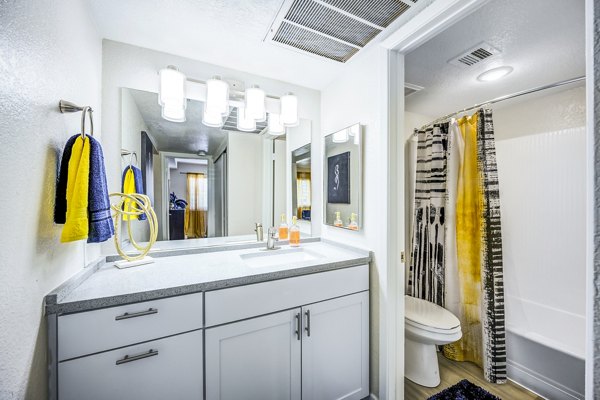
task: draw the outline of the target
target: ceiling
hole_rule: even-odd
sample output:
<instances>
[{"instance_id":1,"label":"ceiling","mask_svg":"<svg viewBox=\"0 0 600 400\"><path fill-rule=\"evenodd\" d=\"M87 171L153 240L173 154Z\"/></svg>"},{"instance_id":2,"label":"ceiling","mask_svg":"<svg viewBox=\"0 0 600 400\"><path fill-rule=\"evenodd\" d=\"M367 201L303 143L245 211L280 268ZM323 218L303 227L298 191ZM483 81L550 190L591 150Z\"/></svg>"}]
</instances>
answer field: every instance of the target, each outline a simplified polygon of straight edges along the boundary
<instances>
[{"instance_id":1,"label":"ceiling","mask_svg":"<svg viewBox=\"0 0 600 400\"><path fill-rule=\"evenodd\" d=\"M322 89L337 77L347 64L360 57L360 53L345 64L319 57L305 54L263 41L285 0L129 0L87 0L90 11L100 35L104 38L202 61L316 89ZM409 9L372 41L370 45L381 40L434 0L420 0Z\"/></svg>"},{"instance_id":2,"label":"ceiling","mask_svg":"<svg viewBox=\"0 0 600 400\"><path fill-rule=\"evenodd\" d=\"M584 0L493 0L406 56L405 78L408 83L424 87L424 89L406 97L406 110L432 117L438 117L500 96L535 87L585 75L585 35ZM502 51L499 55L467 68L460 68L447 62L483 41ZM475 78L482 72L501 65L513 66L514 70L510 75L493 82L480 82Z\"/></svg>"},{"instance_id":3,"label":"ceiling","mask_svg":"<svg viewBox=\"0 0 600 400\"><path fill-rule=\"evenodd\" d=\"M154 140L156 146L159 151L190 153L195 154L199 151L204 151L211 156L226 137L227 133L218 128L207 127L202 122L203 101L188 100L186 112L186 122L178 123L167 121L161 117L161 109L157 101L157 93L128 89L141 115L149 129L149 133Z\"/></svg>"}]
</instances>

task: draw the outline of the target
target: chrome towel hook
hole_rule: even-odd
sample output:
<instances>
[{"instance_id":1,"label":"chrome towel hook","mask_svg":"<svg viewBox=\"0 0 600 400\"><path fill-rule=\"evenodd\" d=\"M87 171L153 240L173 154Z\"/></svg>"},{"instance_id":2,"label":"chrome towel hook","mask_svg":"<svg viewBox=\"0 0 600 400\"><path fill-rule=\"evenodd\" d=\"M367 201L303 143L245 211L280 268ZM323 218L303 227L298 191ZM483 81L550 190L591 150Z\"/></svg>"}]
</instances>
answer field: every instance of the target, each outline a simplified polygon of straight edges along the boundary
<instances>
[{"instance_id":1,"label":"chrome towel hook","mask_svg":"<svg viewBox=\"0 0 600 400\"><path fill-rule=\"evenodd\" d=\"M62 113L66 113L77 112L82 111L81 126L81 135L82 139L85 139L85 117L89 112L90 128L90 135L93 136L93 109L89 106L79 106L71 102L63 100L59 100L59 111Z\"/></svg>"}]
</instances>

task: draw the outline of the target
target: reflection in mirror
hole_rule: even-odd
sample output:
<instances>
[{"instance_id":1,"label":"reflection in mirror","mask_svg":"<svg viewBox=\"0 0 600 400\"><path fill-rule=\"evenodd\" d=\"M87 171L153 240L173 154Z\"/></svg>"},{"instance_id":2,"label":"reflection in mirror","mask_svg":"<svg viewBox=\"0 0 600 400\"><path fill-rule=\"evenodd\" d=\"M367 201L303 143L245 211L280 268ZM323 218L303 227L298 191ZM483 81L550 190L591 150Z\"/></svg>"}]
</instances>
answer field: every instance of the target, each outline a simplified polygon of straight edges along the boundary
<instances>
[{"instance_id":1,"label":"reflection in mirror","mask_svg":"<svg viewBox=\"0 0 600 400\"><path fill-rule=\"evenodd\" d=\"M298 221L297 223L301 232L311 234L311 192L312 188L311 183L311 146L310 143L292 151L291 158L292 201L292 210Z\"/></svg>"},{"instance_id":2,"label":"reflection in mirror","mask_svg":"<svg viewBox=\"0 0 600 400\"><path fill-rule=\"evenodd\" d=\"M358 231L362 224L361 206L362 184L362 151L361 124L355 124L325 137L324 170L324 201L325 205L324 220L325 224Z\"/></svg>"},{"instance_id":3,"label":"reflection in mirror","mask_svg":"<svg viewBox=\"0 0 600 400\"><path fill-rule=\"evenodd\" d=\"M158 250L162 249L243 241L256 241L255 224L260 222L264 227L273 226L275 216L285 211L286 198L285 179L286 152L285 137L274 137L266 133L266 122L258 123L255 131L243 132L237 130L237 109L232 108L222 128L208 127L202 124L203 101L188 100L185 122L172 122L162 119L156 93L122 88L122 160L121 171L125 171L131 166L139 169L140 188L150 197L158 219L159 229L158 239L172 242L155 245ZM148 240L147 224L140 223L134 226L136 241Z\"/></svg>"}]
</instances>

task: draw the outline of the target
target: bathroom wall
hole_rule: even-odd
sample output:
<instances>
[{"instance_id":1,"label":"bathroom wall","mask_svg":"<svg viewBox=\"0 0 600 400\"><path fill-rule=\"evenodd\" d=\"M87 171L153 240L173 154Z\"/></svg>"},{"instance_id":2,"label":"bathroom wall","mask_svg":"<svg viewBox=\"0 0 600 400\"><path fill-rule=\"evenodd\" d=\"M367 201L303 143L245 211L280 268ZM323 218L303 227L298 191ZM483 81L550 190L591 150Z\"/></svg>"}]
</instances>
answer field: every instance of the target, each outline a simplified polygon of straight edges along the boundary
<instances>
[{"instance_id":1,"label":"bathroom wall","mask_svg":"<svg viewBox=\"0 0 600 400\"><path fill-rule=\"evenodd\" d=\"M383 110L387 107L381 88L382 62L380 51L377 47L372 47L359 54L347 65L344 72L321 92L321 118L322 129L317 131L318 137L313 136L313 143L320 143L318 153L313 150L313 201L318 205L323 205L323 137L353 124L360 123L363 127L363 201L362 207L363 226L360 231L355 232L325 225L321 221L321 237L328 239L335 240L357 247L365 247L375 252L371 270L371 295L370 299L371 315L371 360L370 369L371 393L378 395L386 388L380 387L387 382L386 370L389 354L380 358L380 349L384 349L385 338L380 338L380 327L384 320L387 280L387 270L384 262L387 252L387 223L385 217L387 186L387 132L381 128L381 118ZM322 216L313 215L322 221Z\"/></svg>"},{"instance_id":2,"label":"bathroom wall","mask_svg":"<svg viewBox=\"0 0 600 400\"><path fill-rule=\"evenodd\" d=\"M190 78L205 80L215 75L220 75L226 79L234 79L242 81L247 85L257 84L269 94L282 95L288 92L292 92L298 96L299 104L299 118L311 120L312 129L319 132L320 126L320 95L319 91L264 77L200 61L108 40L103 40L103 69L102 80L103 128L105 132L106 161L109 166L115 166L108 171L109 187L114 189L120 185L120 175L116 166L120 166L120 154L121 142L120 125L121 113L120 88L124 87L158 93L158 71L168 65L175 65ZM111 247L105 251L113 251Z\"/></svg>"},{"instance_id":3,"label":"bathroom wall","mask_svg":"<svg viewBox=\"0 0 600 400\"><path fill-rule=\"evenodd\" d=\"M0 250L0 327L0 399L46 399L47 386L46 369L46 325L43 316L43 296L84 267L86 257L89 261L99 255L99 245L86 245L82 242L63 244L59 242L61 227L52 224L56 174L63 146L70 136L80 132L80 113L60 115L57 108L60 98L84 105L91 105L94 110L95 136L102 141L101 128L101 43L83 1L12 1L0 2L0 60L0 171L3 189L0 193L0 218L4 233Z\"/></svg>"}]
</instances>

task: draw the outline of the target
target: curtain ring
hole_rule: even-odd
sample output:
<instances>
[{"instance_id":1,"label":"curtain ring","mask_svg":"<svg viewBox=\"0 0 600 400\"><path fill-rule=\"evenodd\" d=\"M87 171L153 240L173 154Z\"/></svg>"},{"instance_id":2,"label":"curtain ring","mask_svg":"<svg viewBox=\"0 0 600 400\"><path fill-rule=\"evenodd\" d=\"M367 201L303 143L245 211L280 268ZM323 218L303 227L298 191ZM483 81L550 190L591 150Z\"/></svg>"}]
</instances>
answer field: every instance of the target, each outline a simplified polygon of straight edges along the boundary
<instances>
[{"instance_id":1,"label":"curtain ring","mask_svg":"<svg viewBox=\"0 0 600 400\"><path fill-rule=\"evenodd\" d=\"M90 106L87 106L83 107L81 123L81 136L84 141L86 137L85 130L85 121L86 115L89 111L90 129L90 135L93 136L94 127L93 126L93 111L91 107Z\"/></svg>"}]
</instances>

